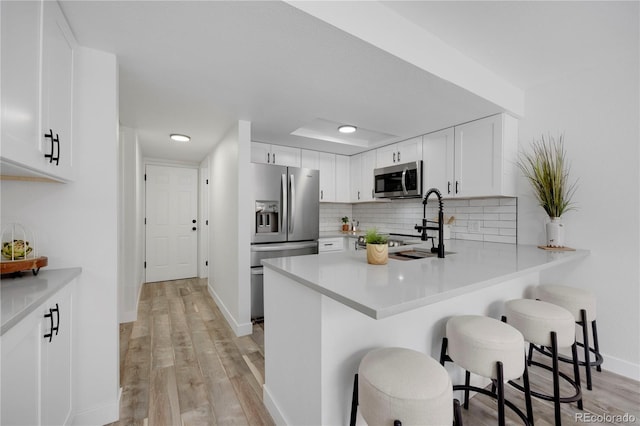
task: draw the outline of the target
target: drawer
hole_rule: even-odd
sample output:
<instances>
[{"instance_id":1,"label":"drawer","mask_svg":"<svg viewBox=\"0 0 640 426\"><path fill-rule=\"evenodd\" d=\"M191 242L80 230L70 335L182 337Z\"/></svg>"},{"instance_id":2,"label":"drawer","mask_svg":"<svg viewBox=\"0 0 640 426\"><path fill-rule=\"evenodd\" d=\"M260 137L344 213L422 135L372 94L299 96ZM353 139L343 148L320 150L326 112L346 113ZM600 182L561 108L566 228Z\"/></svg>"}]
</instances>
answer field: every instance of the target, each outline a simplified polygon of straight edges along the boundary
<instances>
[{"instance_id":1,"label":"drawer","mask_svg":"<svg viewBox=\"0 0 640 426\"><path fill-rule=\"evenodd\" d=\"M335 238L322 238L318 240L319 246L318 244L318 249L319 253L328 252L342 251L345 249L344 242L344 237L337 237Z\"/></svg>"}]
</instances>

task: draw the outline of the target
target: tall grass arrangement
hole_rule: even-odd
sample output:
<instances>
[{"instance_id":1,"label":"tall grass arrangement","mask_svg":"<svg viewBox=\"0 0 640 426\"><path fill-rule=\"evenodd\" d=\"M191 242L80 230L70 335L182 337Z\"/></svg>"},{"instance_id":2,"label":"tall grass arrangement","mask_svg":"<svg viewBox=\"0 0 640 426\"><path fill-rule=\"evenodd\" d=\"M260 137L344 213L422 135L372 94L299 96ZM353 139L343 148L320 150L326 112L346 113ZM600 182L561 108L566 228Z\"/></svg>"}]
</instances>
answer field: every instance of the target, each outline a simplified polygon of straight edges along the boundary
<instances>
[{"instance_id":1,"label":"tall grass arrangement","mask_svg":"<svg viewBox=\"0 0 640 426\"><path fill-rule=\"evenodd\" d=\"M572 201L578 181L569 182L570 165L566 158L566 153L564 147L563 134L556 141L550 134L546 141L543 135L541 140L532 142L531 152L522 152L519 159L518 166L533 188L534 193L540 205L551 218L558 218L568 211L577 209Z\"/></svg>"}]
</instances>

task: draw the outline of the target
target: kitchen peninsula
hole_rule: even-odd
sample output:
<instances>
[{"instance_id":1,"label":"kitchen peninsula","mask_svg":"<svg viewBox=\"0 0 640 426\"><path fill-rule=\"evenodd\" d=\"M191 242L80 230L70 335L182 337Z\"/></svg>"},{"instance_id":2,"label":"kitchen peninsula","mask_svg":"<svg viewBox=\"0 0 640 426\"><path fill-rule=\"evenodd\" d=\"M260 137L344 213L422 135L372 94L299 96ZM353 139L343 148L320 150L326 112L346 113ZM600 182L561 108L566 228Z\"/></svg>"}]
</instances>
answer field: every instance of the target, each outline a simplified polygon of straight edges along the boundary
<instances>
[{"instance_id":1,"label":"kitchen peninsula","mask_svg":"<svg viewBox=\"0 0 640 426\"><path fill-rule=\"evenodd\" d=\"M265 370L264 401L277 424L348 424L353 376L361 359L368 350L385 346L399 346L411 348L438 358L446 320L452 315L477 314L500 318L505 300L533 295L532 290L538 283L551 281L566 267L574 267L590 253L586 250L551 252L531 246L452 240L446 243L447 251L455 252L443 259L433 258L403 261L390 259L386 266L367 265L365 250L264 260L265 344ZM456 380L460 373L447 365Z\"/></svg>"}]
</instances>

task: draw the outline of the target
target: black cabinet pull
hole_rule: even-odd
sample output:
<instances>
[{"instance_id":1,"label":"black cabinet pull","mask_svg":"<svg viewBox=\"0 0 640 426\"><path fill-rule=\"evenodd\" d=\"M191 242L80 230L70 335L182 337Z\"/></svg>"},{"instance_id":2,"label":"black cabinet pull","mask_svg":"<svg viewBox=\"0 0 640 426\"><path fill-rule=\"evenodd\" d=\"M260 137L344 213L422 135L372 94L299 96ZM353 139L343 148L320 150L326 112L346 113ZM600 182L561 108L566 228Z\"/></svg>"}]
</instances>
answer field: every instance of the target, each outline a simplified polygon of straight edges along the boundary
<instances>
[{"instance_id":1,"label":"black cabinet pull","mask_svg":"<svg viewBox=\"0 0 640 426\"><path fill-rule=\"evenodd\" d=\"M394 151L393 156L393 161L395 164L396 160L396 154Z\"/></svg>"},{"instance_id":2,"label":"black cabinet pull","mask_svg":"<svg viewBox=\"0 0 640 426\"><path fill-rule=\"evenodd\" d=\"M323 197L323 190L321 190L320 193L320 198L322 201Z\"/></svg>"},{"instance_id":3,"label":"black cabinet pull","mask_svg":"<svg viewBox=\"0 0 640 426\"><path fill-rule=\"evenodd\" d=\"M44 318L49 318L50 322L50 332L43 336L45 339L48 338L50 343L52 340L54 330L56 335L58 335L60 320L60 316L59 307L57 303L54 309L49 308L49 313L44 315ZM53 315L54 311L57 315L57 320L54 328L54 322Z\"/></svg>"},{"instance_id":4,"label":"black cabinet pull","mask_svg":"<svg viewBox=\"0 0 640 426\"><path fill-rule=\"evenodd\" d=\"M267 156L267 163L270 163L270 154L268 151Z\"/></svg>"},{"instance_id":5,"label":"black cabinet pull","mask_svg":"<svg viewBox=\"0 0 640 426\"><path fill-rule=\"evenodd\" d=\"M192 222L193 223L195 224L196 223L196 219L193 219Z\"/></svg>"},{"instance_id":6,"label":"black cabinet pull","mask_svg":"<svg viewBox=\"0 0 640 426\"><path fill-rule=\"evenodd\" d=\"M50 129L48 134L44 134L44 138L50 139L51 143L51 150L50 154L45 154L44 157L49 159L49 163L53 163L55 160L56 166L59 165L60 153L60 146L59 135L57 134L53 137L52 129Z\"/></svg>"},{"instance_id":7,"label":"black cabinet pull","mask_svg":"<svg viewBox=\"0 0 640 426\"><path fill-rule=\"evenodd\" d=\"M459 191L459 181L456 181L455 186L455 193L457 194Z\"/></svg>"},{"instance_id":8,"label":"black cabinet pull","mask_svg":"<svg viewBox=\"0 0 640 426\"><path fill-rule=\"evenodd\" d=\"M197 228L196 227L192 227L192 231L196 231Z\"/></svg>"},{"instance_id":9,"label":"black cabinet pull","mask_svg":"<svg viewBox=\"0 0 640 426\"><path fill-rule=\"evenodd\" d=\"M399 163L401 159L401 157L400 150L399 152L398 150L397 157Z\"/></svg>"},{"instance_id":10,"label":"black cabinet pull","mask_svg":"<svg viewBox=\"0 0 640 426\"><path fill-rule=\"evenodd\" d=\"M447 192L449 195L451 192L451 183L449 180L447 184L447 186L448 184L447 189L448 187Z\"/></svg>"}]
</instances>

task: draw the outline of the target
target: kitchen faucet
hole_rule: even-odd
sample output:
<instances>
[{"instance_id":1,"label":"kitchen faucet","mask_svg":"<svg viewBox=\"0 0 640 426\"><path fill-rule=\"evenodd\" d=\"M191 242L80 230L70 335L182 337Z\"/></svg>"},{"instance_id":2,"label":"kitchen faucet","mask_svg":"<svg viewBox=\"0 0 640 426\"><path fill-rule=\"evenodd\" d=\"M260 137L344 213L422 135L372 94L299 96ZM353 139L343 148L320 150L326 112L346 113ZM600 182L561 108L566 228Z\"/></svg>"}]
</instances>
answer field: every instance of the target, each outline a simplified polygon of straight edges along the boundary
<instances>
[{"instance_id":1,"label":"kitchen faucet","mask_svg":"<svg viewBox=\"0 0 640 426\"><path fill-rule=\"evenodd\" d=\"M438 230L438 248L432 247L432 252L438 252L438 258L445 258L444 237L444 228L443 205L441 192L437 188L432 188L427 191L423 201L423 214L422 225L415 225L415 229L421 232L421 240L426 241L430 238L427 234L427 230ZM428 223L434 223L436 222L427 220L426 215L426 206L430 195L435 193L439 201L438 226L428 226Z\"/></svg>"}]
</instances>

